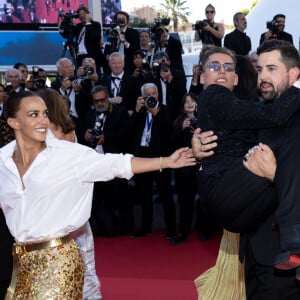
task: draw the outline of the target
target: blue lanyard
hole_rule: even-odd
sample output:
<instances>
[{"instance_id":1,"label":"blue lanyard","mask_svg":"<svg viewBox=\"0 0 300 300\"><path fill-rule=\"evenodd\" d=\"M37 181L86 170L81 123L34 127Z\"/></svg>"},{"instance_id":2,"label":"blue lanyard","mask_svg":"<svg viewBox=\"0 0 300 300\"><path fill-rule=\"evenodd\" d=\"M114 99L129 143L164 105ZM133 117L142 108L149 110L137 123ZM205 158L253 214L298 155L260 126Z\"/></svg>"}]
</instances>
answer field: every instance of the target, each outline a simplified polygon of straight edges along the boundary
<instances>
[{"instance_id":1,"label":"blue lanyard","mask_svg":"<svg viewBox=\"0 0 300 300\"><path fill-rule=\"evenodd\" d=\"M147 126L146 131L149 132L150 132L152 125L153 121L153 117L152 117L151 113L147 112L146 117L146 124ZM151 114L151 118L150 120L150 116Z\"/></svg>"}]
</instances>

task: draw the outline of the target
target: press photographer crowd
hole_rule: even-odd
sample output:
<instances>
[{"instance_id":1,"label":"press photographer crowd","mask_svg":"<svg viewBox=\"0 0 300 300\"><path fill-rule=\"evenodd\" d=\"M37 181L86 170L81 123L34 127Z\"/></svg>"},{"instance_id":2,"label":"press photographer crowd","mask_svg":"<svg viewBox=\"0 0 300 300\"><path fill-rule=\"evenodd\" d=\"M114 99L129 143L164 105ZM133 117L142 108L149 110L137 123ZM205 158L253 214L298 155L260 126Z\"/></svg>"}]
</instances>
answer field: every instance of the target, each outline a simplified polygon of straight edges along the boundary
<instances>
[{"instance_id":1,"label":"press photographer crowd","mask_svg":"<svg viewBox=\"0 0 300 300\"><path fill-rule=\"evenodd\" d=\"M157 17L149 28L136 29L129 26L129 13L122 11L116 11L112 24L102 25L93 19L88 8L81 5L76 11L65 12L59 11L59 32L66 41L62 56L52 63L56 66L55 74L46 72L41 66L33 66L30 70L25 62L18 62L5 72L5 83L0 84L0 142L1 148L16 138L6 122L5 106L10 99L23 91L32 91L54 103L59 99L64 106L64 116L75 133L74 140L78 143L89 147L100 153L131 153L138 157L151 158L168 156L180 147L192 147L192 138L199 125L197 102L208 85L204 78L205 69L211 77L208 81L213 85L220 84L218 80L229 81L228 76L234 73L242 74L233 90L240 98L246 88L243 84L250 75L257 79L257 53L252 49L250 37L246 35L247 21L244 13L238 12L233 16L234 30L226 35L224 24L213 21L216 13L214 6L210 4L205 9L206 18L193 23L194 41L202 41L202 49L199 55L199 60L194 64L191 84L187 88L187 80L182 59L183 49L181 41L167 30L170 19ZM174 246L187 241L191 232L197 230L200 241L209 240L214 233L222 228L218 222L209 216L203 206L201 191L197 187L197 176L200 162L196 165L174 170L167 169L136 175L131 180L116 178L106 182L95 182L93 196L90 223L93 235L107 237L128 235L132 238L146 237L152 233L153 228L155 203L162 203L165 237ZM266 22L266 31L260 36L260 46L272 40L286 41L293 45L293 36L284 31L286 15L276 14L272 20ZM235 57L233 62L221 61L229 52ZM228 52L214 54L213 49L224 49ZM64 132L65 129L61 123L54 127ZM261 102L263 94L255 93ZM135 207L139 207L140 215L137 217ZM208 63L207 52L212 60ZM243 73L244 67L249 73Z\"/></svg>"}]
</instances>

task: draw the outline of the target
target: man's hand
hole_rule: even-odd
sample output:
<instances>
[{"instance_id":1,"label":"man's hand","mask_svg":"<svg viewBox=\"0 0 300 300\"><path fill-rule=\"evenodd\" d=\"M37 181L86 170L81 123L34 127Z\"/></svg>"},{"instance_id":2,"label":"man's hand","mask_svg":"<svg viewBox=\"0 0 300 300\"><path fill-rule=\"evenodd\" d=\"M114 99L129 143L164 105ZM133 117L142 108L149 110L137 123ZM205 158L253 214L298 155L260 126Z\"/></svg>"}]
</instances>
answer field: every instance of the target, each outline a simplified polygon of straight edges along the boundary
<instances>
[{"instance_id":1,"label":"man's hand","mask_svg":"<svg viewBox=\"0 0 300 300\"><path fill-rule=\"evenodd\" d=\"M197 128L194 132L192 139L192 148L193 154L196 159L200 160L206 157L212 156L215 153L212 149L216 147L218 142L214 142L218 139L216 135L214 135L213 131L209 131L201 133L201 129Z\"/></svg>"},{"instance_id":2,"label":"man's hand","mask_svg":"<svg viewBox=\"0 0 300 300\"><path fill-rule=\"evenodd\" d=\"M274 179L277 166L276 159L274 154L270 147L267 145L260 143L259 145L254 147L250 149L246 155L245 155L243 163L246 168L251 172L258 176L267 178L268 179L272 181Z\"/></svg>"}]
</instances>

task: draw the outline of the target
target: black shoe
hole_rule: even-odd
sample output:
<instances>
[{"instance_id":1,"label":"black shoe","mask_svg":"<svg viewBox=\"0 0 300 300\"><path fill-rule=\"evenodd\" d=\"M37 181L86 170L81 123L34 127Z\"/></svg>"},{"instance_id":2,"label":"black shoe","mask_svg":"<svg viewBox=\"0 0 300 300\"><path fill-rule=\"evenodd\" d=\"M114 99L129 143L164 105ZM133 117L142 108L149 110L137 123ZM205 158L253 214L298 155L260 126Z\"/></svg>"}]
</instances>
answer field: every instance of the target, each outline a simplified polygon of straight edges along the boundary
<instances>
[{"instance_id":1,"label":"black shoe","mask_svg":"<svg viewBox=\"0 0 300 300\"><path fill-rule=\"evenodd\" d=\"M129 237L133 238L136 238L143 237L151 235L151 231L145 231L141 230L139 231L138 231L130 235L132 236Z\"/></svg>"},{"instance_id":2,"label":"black shoe","mask_svg":"<svg viewBox=\"0 0 300 300\"><path fill-rule=\"evenodd\" d=\"M188 240L188 236L186 235L180 234L180 233L174 237L173 238L172 240L171 238L170 244L172 245L176 245L186 242Z\"/></svg>"},{"instance_id":3,"label":"black shoe","mask_svg":"<svg viewBox=\"0 0 300 300\"><path fill-rule=\"evenodd\" d=\"M168 232L166 233L164 238L167 240L169 240L173 239L176 235L174 233L170 233Z\"/></svg>"}]
</instances>

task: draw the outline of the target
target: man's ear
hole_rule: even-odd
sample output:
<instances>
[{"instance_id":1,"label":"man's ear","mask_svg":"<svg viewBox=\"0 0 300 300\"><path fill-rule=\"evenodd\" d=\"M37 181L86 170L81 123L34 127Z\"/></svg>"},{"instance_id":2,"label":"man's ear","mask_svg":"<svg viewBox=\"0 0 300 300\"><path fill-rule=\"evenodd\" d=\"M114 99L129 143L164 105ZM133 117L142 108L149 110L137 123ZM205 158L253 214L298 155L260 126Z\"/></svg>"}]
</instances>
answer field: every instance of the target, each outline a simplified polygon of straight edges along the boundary
<instances>
[{"instance_id":1,"label":"man's ear","mask_svg":"<svg viewBox=\"0 0 300 300\"><path fill-rule=\"evenodd\" d=\"M293 67L288 71L289 77L289 82L291 86L295 81L297 81L299 79L300 73L300 69L297 67Z\"/></svg>"}]
</instances>

